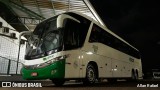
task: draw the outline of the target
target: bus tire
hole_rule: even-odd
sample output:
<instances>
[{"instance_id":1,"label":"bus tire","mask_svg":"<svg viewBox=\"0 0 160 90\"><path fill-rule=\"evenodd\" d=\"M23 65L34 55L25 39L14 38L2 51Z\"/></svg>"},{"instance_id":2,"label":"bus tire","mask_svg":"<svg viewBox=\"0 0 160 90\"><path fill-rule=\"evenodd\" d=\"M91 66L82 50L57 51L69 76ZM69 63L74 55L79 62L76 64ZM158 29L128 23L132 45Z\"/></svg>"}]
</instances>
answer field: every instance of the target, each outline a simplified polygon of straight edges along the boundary
<instances>
[{"instance_id":1,"label":"bus tire","mask_svg":"<svg viewBox=\"0 0 160 90\"><path fill-rule=\"evenodd\" d=\"M86 72L86 76L84 80L83 79L83 84L90 85L95 83L97 78L97 74L96 70L92 64L89 64L87 67Z\"/></svg>"},{"instance_id":2,"label":"bus tire","mask_svg":"<svg viewBox=\"0 0 160 90\"><path fill-rule=\"evenodd\" d=\"M139 77L138 70L136 70L136 74L135 77L136 75L136 79L137 81Z\"/></svg>"},{"instance_id":3,"label":"bus tire","mask_svg":"<svg viewBox=\"0 0 160 90\"><path fill-rule=\"evenodd\" d=\"M55 85L56 86L62 86L65 82L65 80L63 79L52 79L52 81Z\"/></svg>"},{"instance_id":4,"label":"bus tire","mask_svg":"<svg viewBox=\"0 0 160 90\"><path fill-rule=\"evenodd\" d=\"M133 70L132 69L131 80L132 81L137 81L138 79L138 73Z\"/></svg>"}]
</instances>

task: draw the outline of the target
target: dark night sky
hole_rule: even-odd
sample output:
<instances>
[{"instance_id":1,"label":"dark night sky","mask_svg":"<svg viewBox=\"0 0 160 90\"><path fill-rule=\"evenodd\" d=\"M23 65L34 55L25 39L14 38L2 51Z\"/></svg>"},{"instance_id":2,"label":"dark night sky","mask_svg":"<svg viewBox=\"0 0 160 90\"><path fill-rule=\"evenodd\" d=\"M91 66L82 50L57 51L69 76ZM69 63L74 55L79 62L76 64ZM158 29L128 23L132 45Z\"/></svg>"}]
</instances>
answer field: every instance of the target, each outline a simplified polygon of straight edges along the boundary
<instances>
[{"instance_id":1,"label":"dark night sky","mask_svg":"<svg viewBox=\"0 0 160 90\"><path fill-rule=\"evenodd\" d=\"M140 50L142 58L143 71L144 70L145 71L149 69L156 68L160 68L160 13L160 2L159 4L158 0L89 0L94 7L97 12L104 22L109 29L117 34L123 38L131 44Z\"/></svg>"}]
</instances>

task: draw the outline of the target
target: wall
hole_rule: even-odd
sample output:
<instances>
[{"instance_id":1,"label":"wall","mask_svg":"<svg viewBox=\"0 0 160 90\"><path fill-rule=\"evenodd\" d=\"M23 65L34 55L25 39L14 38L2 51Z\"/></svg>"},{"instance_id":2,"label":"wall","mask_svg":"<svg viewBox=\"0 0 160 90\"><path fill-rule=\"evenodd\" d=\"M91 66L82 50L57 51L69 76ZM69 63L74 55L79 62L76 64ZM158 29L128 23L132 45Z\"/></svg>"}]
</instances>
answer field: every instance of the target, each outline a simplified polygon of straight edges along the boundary
<instances>
[{"instance_id":1,"label":"wall","mask_svg":"<svg viewBox=\"0 0 160 90\"><path fill-rule=\"evenodd\" d=\"M0 29L0 57L1 55L0 60L0 75L3 74L7 74L7 71L9 70L9 74L16 74L17 62L18 53L19 45L19 39L18 41L19 32L18 32L11 26L5 21L0 17L0 22L4 23L2 25L3 27L1 28ZM25 50L25 44L23 45L21 45L20 57L19 61L22 62L23 62ZM9 29L9 33L4 33L1 31L5 28L4 27L8 27ZM10 37L10 33L15 33L16 35L16 39L8 37L9 35ZM20 70L22 66L21 62L20 64L19 62L18 70L18 74L20 74ZM8 64L9 66L10 65L10 68L8 69ZM11 60L10 64L9 63L9 60ZM3 57L5 58L2 58Z\"/></svg>"}]
</instances>

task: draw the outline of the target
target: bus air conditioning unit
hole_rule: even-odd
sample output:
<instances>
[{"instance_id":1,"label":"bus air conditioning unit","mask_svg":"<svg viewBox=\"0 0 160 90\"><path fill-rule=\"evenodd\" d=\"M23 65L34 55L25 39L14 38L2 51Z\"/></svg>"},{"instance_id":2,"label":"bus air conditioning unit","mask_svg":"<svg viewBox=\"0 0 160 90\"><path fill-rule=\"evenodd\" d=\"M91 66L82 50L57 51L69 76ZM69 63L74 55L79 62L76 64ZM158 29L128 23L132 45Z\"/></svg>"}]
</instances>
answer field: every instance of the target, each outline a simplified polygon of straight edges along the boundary
<instances>
[{"instance_id":1,"label":"bus air conditioning unit","mask_svg":"<svg viewBox=\"0 0 160 90\"><path fill-rule=\"evenodd\" d=\"M9 33L9 28L8 27L4 27L2 33L6 34Z\"/></svg>"},{"instance_id":2,"label":"bus air conditioning unit","mask_svg":"<svg viewBox=\"0 0 160 90\"><path fill-rule=\"evenodd\" d=\"M12 38L16 38L16 34L14 33L10 33L10 37Z\"/></svg>"}]
</instances>

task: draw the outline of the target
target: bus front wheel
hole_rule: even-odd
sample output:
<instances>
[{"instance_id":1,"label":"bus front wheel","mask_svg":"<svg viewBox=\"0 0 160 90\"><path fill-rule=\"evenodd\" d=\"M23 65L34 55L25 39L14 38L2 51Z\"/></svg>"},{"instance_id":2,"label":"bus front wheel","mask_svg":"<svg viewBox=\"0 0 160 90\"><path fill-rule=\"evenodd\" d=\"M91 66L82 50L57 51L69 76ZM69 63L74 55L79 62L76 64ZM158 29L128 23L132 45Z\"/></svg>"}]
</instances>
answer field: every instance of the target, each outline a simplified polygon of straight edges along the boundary
<instances>
[{"instance_id":1,"label":"bus front wheel","mask_svg":"<svg viewBox=\"0 0 160 90\"><path fill-rule=\"evenodd\" d=\"M97 76L96 72L97 74L96 70L92 64L90 64L87 66L86 73L86 77L83 82L85 84L89 84L87 85L91 84L94 84L95 83L97 78Z\"/></svg>"},{"instance_id":2,"label":"bus front wheel","mask_svg":"<svg viewBox=\"0 0 160 90\"><path fill-rule=\"evenodd\" d=\"M65 80L63 79L52 79L52 82L57 86L62 86L65 82Z\"/></svg>"}]
</instances>

